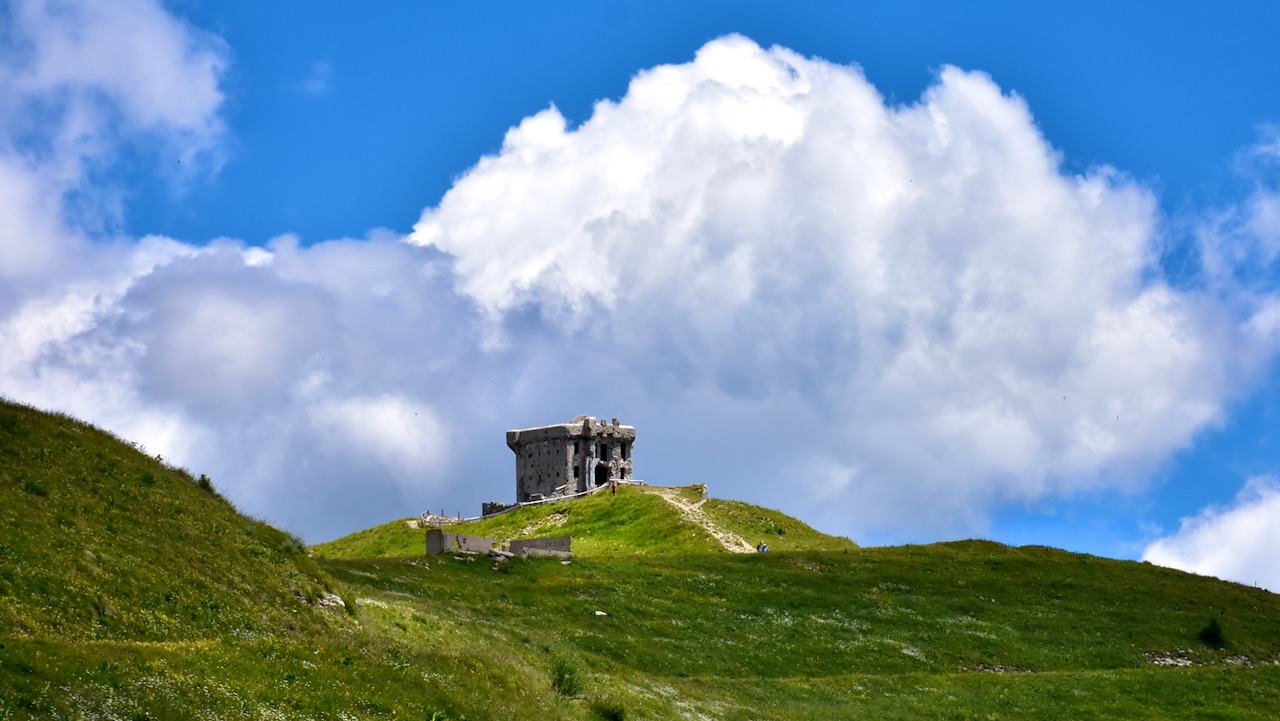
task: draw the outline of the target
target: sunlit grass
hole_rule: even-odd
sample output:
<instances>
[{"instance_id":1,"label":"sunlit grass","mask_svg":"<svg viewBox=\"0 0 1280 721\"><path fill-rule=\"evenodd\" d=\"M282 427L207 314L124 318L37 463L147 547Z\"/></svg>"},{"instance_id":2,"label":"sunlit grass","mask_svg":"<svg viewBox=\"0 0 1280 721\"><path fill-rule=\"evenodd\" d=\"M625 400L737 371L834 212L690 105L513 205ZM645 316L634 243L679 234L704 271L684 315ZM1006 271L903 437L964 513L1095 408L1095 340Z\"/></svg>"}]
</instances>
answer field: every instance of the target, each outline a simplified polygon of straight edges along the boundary
<instances>
[{"instance_id":1,"label":"sunlit grass","mask_svg":"<svg viewBox=\"0 0 1280 721\"><path fill-rule=\"evenodd\" d=\"M496 538L502 542L529 537L572 536L574 553L584 557L607 556L622 554L725 554L725 548L697 524L683 518L678 510L647 487L621 486L616 496L605 491L589 497L532 506L473 522L447 526L448 531ZM739 502L711 499L701 506L713 522L753 543L767 541L774 550L839 550L857 547L847 539L825 535L784 514ZM394 521L311 547L317 557L338 558L397 557L421 554L425 547L425 530L411 528L404 521ZM671 489L687 504L702 500L701 485Z\"/></svg>"},{"instance_id":2,"label":"sunlit grass","mask_svg":"<svg viewBox=\"0 0 1280 721\"><path fill-rule=\"evenodd\" d=\"M712 498L701 508L720 527L771 546L769 554L732 554L663 499L640 488L526 509L456 529L501 538L572 534L576 558L494 561L485 556L422 556L423 532L398 521L315 548L310 559L297 538L243 516L192 475L74 420L0 402L0 719L497 719L1178 719L1280 718L1280 597L1264 591L1151 566L1034 547L1013 548L981 541L889 548L859 548L773 511ZM701 500L700 488L679 489L686 503Z\"/></svg>"}]
</instances>

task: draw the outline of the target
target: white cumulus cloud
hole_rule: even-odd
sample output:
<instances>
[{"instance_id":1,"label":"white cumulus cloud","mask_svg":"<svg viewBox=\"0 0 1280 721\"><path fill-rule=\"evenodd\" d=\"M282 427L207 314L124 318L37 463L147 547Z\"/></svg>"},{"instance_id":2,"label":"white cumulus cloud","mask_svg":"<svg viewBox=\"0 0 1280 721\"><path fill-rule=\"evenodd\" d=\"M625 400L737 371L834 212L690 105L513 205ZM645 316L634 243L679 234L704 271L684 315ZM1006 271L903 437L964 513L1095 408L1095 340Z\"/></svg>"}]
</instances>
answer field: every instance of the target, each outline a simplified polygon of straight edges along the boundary
<instances>
[{"instance_id":1,"label":"white cumulus cloud","mask_svg":"<svg viewBox=\"0 0 1280 721\"><path fill-rule=\"evenodd\" d=\"M1143 552L1143 560L1160 565L1265 588L1280 593L1280 560L1275 553L1280 546L1280 482L1273 476L1257 476L1249 479L1232 504L1222 507L1207 508L1196 516L1183 519L1180 528L1174 533L1150 543Z\"/></svg>"},{"instance_id":2,"label":"white cumulus cloud","mask_svg":"<svg viewBox=\"0 0 1280 721\"><path fill-rule=\"evenodd\" d=\"M1111 168L1068 174L1020 97L1004 92L985 74L945 67L918 103L888 104L859 71L731 36L707 44L692 62L642 71L619 101L601 101L582 126L570 129L554 107L530 117L509 132L499 154L482 159L416 224L413 240L454 255L459 289L509 328L533 307L567 333L585 333L601 351L592 360L618 377L658 390L673 375L683 387L712 387L720 397L774 405L779 414L748 433L767 439L778 425L809 424L808 441L758 454L791 454L801 468L832 468L827 477L794 473L797 490L851 525L973 527L991 507L1102 486L1134 488L1149 470L1220 418L1222 404L1242 389L1276 347L1275 328L1249 321L1265 302L1232 314L1217 298L1174 289L1156 271L1159 217L1151 193ZM748 477L761 466L749 451L736 468ZM673 411L684 403L679 394L658 400Z\"/></svg>"}]
</instances>

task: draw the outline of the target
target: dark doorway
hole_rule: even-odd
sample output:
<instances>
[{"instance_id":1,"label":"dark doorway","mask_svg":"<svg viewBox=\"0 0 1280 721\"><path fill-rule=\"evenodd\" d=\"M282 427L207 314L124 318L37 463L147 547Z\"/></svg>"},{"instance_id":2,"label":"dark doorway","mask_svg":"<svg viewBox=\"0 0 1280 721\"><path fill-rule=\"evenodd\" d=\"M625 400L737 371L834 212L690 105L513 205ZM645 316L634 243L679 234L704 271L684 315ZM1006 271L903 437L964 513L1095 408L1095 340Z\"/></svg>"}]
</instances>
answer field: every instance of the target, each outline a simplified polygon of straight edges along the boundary
<instances>
[{"instance_id":1,"label":"dark doorway","mask_svg":"<svg viewBox=\"0 0 1280 721\"><path fill-rule=\"evenodd\" d=\"M609 483L610 470L608 464L601 463L596 466L595 473L595 482L596 486L601 486Z\"/></svg>"}]
</instances>

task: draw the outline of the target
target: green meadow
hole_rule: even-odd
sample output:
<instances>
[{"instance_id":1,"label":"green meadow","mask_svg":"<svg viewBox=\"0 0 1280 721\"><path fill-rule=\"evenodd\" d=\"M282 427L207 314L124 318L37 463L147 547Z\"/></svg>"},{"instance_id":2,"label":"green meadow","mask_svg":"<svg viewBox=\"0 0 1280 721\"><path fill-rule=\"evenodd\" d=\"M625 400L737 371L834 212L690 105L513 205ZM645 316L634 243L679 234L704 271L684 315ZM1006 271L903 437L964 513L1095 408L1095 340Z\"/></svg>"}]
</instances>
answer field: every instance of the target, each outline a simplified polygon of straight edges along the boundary
<instances>
[{"instance_id":1,"label":"green meadow","mask_svg":"<svg viewBox=\"0 0 1280 721\"><path fill-rule=\"evenodd\" d=\"M702 489L621 488L619 493L528 508L450 529L503 539L571 534L576 557L502 561L460 553L424 557L424 532L401 519L311 548L262 520L246 518L218 494L213 483L74 419L0 402L0 719L1030 719L1268 719L1280 717L1280 595L1140 563L972 540L921 546L862 548L771 510L717 498L699 504ZM729 552L712 528L771 546L768 554ZM693 517L661 494L700 509Z\"/></svg>"}]
</instances>

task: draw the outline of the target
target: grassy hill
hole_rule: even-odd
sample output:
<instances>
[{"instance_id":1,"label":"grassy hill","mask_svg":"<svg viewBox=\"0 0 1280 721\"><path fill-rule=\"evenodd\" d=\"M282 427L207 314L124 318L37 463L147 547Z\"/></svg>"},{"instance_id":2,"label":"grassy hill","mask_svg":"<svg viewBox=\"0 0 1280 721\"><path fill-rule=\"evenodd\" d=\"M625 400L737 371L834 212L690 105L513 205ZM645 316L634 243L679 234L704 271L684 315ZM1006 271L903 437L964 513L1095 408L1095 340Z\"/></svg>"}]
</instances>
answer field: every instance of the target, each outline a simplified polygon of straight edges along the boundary
<instances>
[{"instance_id":1,"label":"grassy hill","mask_svg":"<svg viewBox=\"0 0 1280 721\"><path fill-rule=\"evenodd\" d=\"M356 532L332 541L311 546L309 550L312 555L318 558L348 558L403 557L421 555L425 550L425 530L409 524L416 519L399 519Z\"/></svg>"},{"instance_id":2,"label":"grassy hill","mask_svg":"<svg viewBox=\"0 0 1280 721\"><path fill-rule=\"evenodd\" d=\"M1268 719L1280 716L1280 595L1144 564L979 541L869 549L817 533L782 514L729 501L701 501L699 490L623 488L619 494L520 510L458 530L500 537L573 534L576 558L493 561L482 556L421 556L422 533L398 521L316 547L310 559L295 538L236 512L208 484L72 419L0 402L0 718L125 719L214 718L329 719L1103 719ZM709 527L770 543L771 554L729 554ZM1201 636L1212 618L1221 626L1222 643Z\"/></svg>"},{"instance_id":3,"label":"grassy hill","mask_svg":"<svg viewBox=\"0 0 1280 721\"><path fill-rule=\"evenodd\" d=\"M773 551L816 550L839 550L857 548L849 539L828 536L785 514L739 502L710 499L701 505L701 487L664 489L621 485L616 496L604 493L578 499L526 507L482 520L448 526L449 531L495 538L504 543L513 539L572 535L574 554L586 558L621 555L650 555L727 554L725 546L708 532L707 524L751 540L748 545L766 540ZM316 557L339 559L410 556L424 552L424 530L412 528L405 520L397 520L311 547ZM700 523L683 516L679 505L699 505L706 518Z\"/></svg>"},{"instance_id":4,"label":"grassy hill","mask_svg":"<svg viewBox=\"0 0 1280 721\"><path fill-rule=\"evenodd\" d=\"M468 636L487 647L503 647L533 668L567 658L581 671L588 689L642 718L790 719L835 718L1271 718L1279 711L1280 599L1267 592L1140 564L1107 560L1043 548L1011 548L986 542L968 541L930 546L742 555L636 555L576 560L567 566L553 561L516 562L494 569L488 561L442 556L425 562L391 559L334 561L327 565L339 579L362 586L362 617L369 626L412 645L437 647ZM1197 638L1210 617L1219 617L1227 638L1226 648L1214 648ZM1189 664L1184 668L1158 666L1153 661Z\"/></svg>"},{"instance_id":5,"label":"grassy hill","mask_svg":"<svg viewBox=\"0 0 1280 721\"><path fill-rule=\"evenodd\" d=\"M0 554L5 562L0 572L0 627L11 633L83 640L132 639L154 641L188 640L231 633L252 634L286 625L313 622L312 614L295 614L334 588L327 574L307 556L299 540L262 522L242 516L214 490L210 481L170 467L112 436L80 422L9 403L0 403Z\"/></svg>"},{"instance_id":6,"label":"grassy hill","mask_svg":"<svg viewBox=\"0 0 1280 721\"><path fill-rule=\"evenodd\" d=\"M355 717L486 718L469 710L480 697L507 697L532 710L545 704L476 672L483 667L501 672L509 663L489 653L409 648L363 630L358 619L335 600L352 592L306 554L301 541L261 521L245 517L217 494L209 480L169 466L116 437L69 418L0 400L0 719L336 718L343 712ZM429 679L416 669L436 669Z\"/></svg>"}]
</instances>

